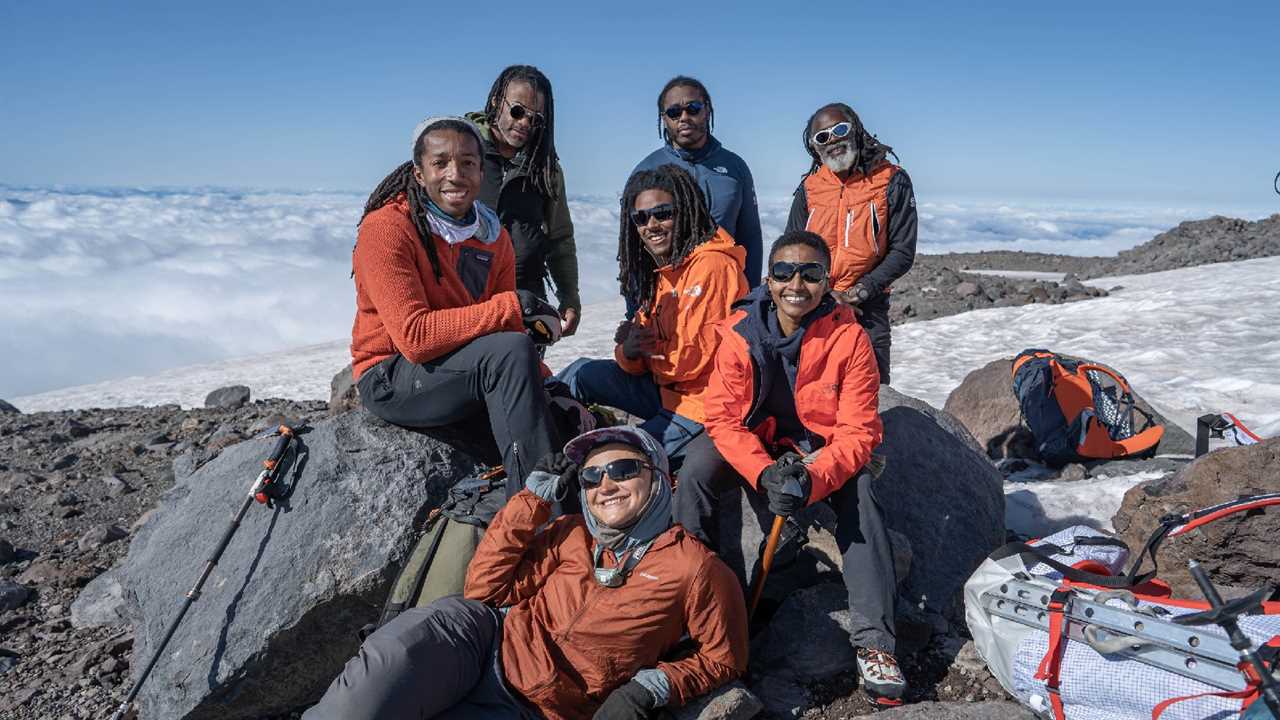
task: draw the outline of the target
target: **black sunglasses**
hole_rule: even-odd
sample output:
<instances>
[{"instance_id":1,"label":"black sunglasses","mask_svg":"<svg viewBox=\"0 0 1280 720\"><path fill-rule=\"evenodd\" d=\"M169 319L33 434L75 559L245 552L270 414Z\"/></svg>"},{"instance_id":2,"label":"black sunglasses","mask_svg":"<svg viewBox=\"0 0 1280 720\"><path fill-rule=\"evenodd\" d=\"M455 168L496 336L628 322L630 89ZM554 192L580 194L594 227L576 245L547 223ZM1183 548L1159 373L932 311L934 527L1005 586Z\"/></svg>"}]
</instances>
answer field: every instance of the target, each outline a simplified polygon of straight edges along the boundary
<instances>
[{"instance_id":1,"label":"black sunglasses","mask_svg":"<svg viewBox=\"0 0 1280 720\"><path fill-rule=\"evenodd\" d=\"M822 282L827 276L827 269L821 264L816 262L794 263L783 261L774 262L770 269L770 277L775 281L781 283L789 282L798 272L804 282L814 284Z\"/></svg>"},{"instance_id":2,"label":"black sunglasses","mask_svg":"<svg viewBox=\"0 0 1280 720\"><path fill-rule=\"evenodd\" d=\"M545 121L545 117L543 114L526 107L517 102L510 101L505 98L502 100L508 105L510 117L515 121L523 120L526 116L530 118L530 124L535 128L541 127Z\"/></svg>"},{"instance_id":3,"label":"black sunglasses","mask_svg":"<svg viewBox=\"0 0 1280 720\"><path fill-rule=\"evenodd\" d=\"M692 117L697 117L704 109L705 103L701 101L692 101L684 105L675 104L666 108L663 112L669 119L676 120L680 118L685 111Z\"/></svg>"},{"instance_id":4,"label":"black sunglasses","mask_svg":"<svg viewBox=\"0 0 1280 720\"><path fill-rule=\"evenodd\" d=\"M661 222L667 221L673 217L674 213L674 209L672 203L664 203L645 209L635 209L629 214L632 221L638 228L647 225L651 217Z\"/></svg>"},{"instance_id":5,"label":"black sunglasses","mask_svg":"<svg viewBox=\"0 0 1280 720\"><path fill-rule=\"evenodd\" d=\"M615 482L625 481L639 476L643 468L656 469L652 464L633 458L625 458L610 462L602 466L592 466L582 467L579 471L579 480L584 488L594 488L601 484L606 473Z\"/></svg>"}]
</instances>

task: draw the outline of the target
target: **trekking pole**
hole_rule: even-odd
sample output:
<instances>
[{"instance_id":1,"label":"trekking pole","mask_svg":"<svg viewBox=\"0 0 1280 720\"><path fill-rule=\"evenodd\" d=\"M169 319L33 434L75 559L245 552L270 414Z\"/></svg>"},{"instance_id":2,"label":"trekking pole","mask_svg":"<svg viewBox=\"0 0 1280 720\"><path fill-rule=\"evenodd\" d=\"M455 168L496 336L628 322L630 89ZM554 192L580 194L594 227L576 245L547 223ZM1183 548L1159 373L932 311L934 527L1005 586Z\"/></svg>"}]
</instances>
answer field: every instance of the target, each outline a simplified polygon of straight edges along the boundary
<instances>
[{"instance_id":1,"label":"trekking pole","mask_svg":"<svg viewBox=\"0 0 1280 720\"><path fill-rule=\"evenodd\" d=\"M1257 676L1258 688L1262 698L1274 717L1280 718L1280 682L1265 665L1248 636L1241 630L1237 622L1240 615L1258 608L1270 593L1269 588L1229 602L1224 602L1203 568L1193 560L1188 563L1190 574L1200 588L1210 606L1210 610L1174 619L1176 623L1189 625L1216 624L1227 633L1231 645L1239 654L1242 666L1249 668Z\"/></svg>"},{"instance_id":2,"label":"trekking pole","mask_svg":"<svg viewBox=\"0 0 1280 720\"><path fill-rule=\"evenodd\" d=\"M183 604L168 626L162 639L138 679L133 685L126 697L112 716L111 720L121 720L139 693L143 685L158 662L163 652L189 608L200 596L201 590L239 526L250 506L255 502L274 508L273 501L283 496L282 489L276 482L282 459L296 437L295 429L282 424L278 430L278 439L268 458L263 461L263 469L254 481L237 512L233 514L231 521L191 590L186 593Z\"/></svg>"},{"instance_id":3,"label":"trekking pole","mask_svg":"<svg viewBox=\"0 0 1280 720\"><path fill-rule=\"evenodd\" d=\"M750 605L748 619L753 616L762 594L785 521L785 516L776 515L764 551L761 561L761 570L753 591Z\"/></svg>"}]
</instances>

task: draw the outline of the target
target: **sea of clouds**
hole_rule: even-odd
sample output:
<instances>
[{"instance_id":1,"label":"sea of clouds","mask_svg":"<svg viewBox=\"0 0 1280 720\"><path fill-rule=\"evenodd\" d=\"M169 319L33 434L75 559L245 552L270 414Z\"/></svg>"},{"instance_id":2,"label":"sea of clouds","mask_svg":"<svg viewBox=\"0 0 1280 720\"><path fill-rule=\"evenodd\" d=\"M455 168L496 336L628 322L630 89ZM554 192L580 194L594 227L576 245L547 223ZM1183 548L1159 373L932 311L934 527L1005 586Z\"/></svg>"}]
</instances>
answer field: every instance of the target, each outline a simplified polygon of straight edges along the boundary
<instances>
[{"instance_id":1,"label":"sea of clouds","mask_svg":"<svg viewBox=\"0 0 1280 720\"><path fill-rule=\"evenodd\" d=\"M57 388L330 341L349 335L354 309L350 257L364 196L340 193L241 192L211 189L173 190L79 190L0 187L0 398L26 395ZM1179 222L1212 214L1203 208L1110 208L927 202L920 205L920 250L932 253L1000 249L1018 249L1102 256L1139 244ZM579 197L570 200L578 245L584 302L595 302L616 296L616 241L619 220L617 198ZM785 224L790 198L761 199L765 239L776 237Z\"/></svg>"}]
</instances>

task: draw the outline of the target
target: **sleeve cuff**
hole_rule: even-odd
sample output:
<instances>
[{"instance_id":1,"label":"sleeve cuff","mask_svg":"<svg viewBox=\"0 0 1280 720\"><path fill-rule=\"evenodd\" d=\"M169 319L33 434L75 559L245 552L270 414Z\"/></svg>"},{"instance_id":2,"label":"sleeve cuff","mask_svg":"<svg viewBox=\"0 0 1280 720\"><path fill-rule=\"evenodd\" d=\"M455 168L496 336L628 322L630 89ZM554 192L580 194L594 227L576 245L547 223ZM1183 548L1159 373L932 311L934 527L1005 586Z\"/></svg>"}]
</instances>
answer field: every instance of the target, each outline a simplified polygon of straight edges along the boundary
<instances>
[{"instance_id":1,"label":"sleeve cuff","mask_svg":"<svg viewBox=\"0 0 1280 720\"><path fill-rule=\"evenodd\" d=\"M664 707L668 704L671 690L670 681L666 674L660 670L652 668L646 668L637 672L633 680L650 692L655 699L654 708Z\"/></svg>"}]
</instances>

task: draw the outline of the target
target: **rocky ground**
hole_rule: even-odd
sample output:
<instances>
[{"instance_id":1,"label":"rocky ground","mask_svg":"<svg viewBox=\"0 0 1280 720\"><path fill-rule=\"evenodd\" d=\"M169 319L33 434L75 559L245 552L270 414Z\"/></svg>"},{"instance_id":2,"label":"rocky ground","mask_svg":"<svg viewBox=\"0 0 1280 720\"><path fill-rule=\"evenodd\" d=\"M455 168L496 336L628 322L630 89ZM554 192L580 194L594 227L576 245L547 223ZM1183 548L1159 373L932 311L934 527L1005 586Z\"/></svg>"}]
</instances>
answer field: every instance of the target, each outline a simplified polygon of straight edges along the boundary
<instances>
[{"instance_id":1,"label":"rocky ground","mask_svg":"<svg viewBox=\"0 0 1280 720\"><path fill-rule=\"evenodd\" d=\"M76 629L71 605L82 586L125 556L131 536L155 501L174 482L173 461L180 456L198 464L244 438L270 432L282 421L312 420L325 414L327 403L263 400L239 407L183 410L176 406L22 414L0 412L0 718L104 718L124 694L131 660L132 636L106 628ZM175 608L187 588L174 588Z\"/></svg>"},{"instance_id":2,"label":"rocky ground","mask_svg":"<svg viewBox=\"0 0 1280 720\"><path fill-rule=\"evenodd\" d=\"M127 690L133 639L126 631L78 627L71 605L82 586L124 557L130 538L158 497L174 483L173 461L196 466L243 439L270 432L281 421L315 420L326 414L326 403L265 400L242 404L248 394L233 390L213 402L224 406L185 410L175 406L21 414L0 400L0 718L76 719L107 716ZM968 269L1028 270L1071 273L1078 278L1157 271L1200 264L1280 254L1280 214L1255 223L1218 217L1182 225L1114 258L1089 258L1008 252L920 257L913 271L895 285L892 319L895 323L929 319L986 307L1075 301L1106 294L1070 278L1054 283L967 274ZM1009 700L960 636L952 636L904 657L904 667L913 686L911 702ZM847 677L809 688L816 705L804 717L831 720L868 714L873 710ZM174 587L175 608L186 588Z\"/></svg>"}]
</instances>

